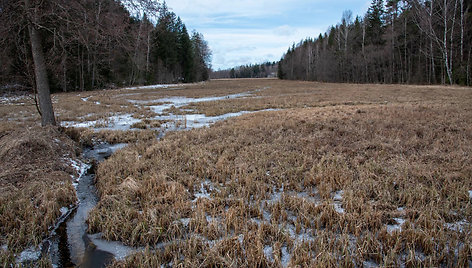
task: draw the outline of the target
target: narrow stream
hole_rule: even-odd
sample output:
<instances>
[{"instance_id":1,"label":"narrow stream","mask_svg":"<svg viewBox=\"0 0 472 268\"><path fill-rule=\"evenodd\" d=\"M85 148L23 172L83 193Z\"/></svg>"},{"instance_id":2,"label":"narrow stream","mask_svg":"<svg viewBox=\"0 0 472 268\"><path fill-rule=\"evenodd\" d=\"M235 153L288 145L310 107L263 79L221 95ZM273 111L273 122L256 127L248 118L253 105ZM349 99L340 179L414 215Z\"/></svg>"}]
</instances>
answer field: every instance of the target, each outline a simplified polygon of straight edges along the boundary
<instances>
[{"instance_id":1,"label":"narrow stream","mask_svg":"<svg viewBox=\"0 0 472 268\"><path fill-rule=\"evenodd\" d=\"M80 177L76 189L78 199L79 203L76 209L70 216L68 220L61 223L56 231L56 235L51 238L49 248L52 264L56 267L89 267L93 268L104 267L120 255L132 253L134 249L121 245L116 245L112 242L102 241L97 240L97 235L91 235L87 234L87 225L86 221L89 213L96 205L98 201L97 190L95 186L95 180L94 167L90 166L85 174ZM83 154L84 158L98 163L104 160L110 156L117 150L126 146L126 144L108 145L110 144L101 144L91 148L85 148ZM99 241L100 247L96 245L93 241Z\"/></svg>"}]
</instances>

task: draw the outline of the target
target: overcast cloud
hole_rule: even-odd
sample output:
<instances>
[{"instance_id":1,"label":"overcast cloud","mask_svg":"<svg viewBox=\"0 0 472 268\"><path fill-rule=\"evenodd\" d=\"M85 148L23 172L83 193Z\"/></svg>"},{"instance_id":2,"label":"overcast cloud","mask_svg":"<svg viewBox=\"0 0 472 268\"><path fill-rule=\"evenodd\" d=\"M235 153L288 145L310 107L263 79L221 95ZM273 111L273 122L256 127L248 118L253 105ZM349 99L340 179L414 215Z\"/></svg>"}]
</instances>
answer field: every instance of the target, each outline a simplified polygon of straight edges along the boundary
<instances>
[{"instance_id":1,"label":"overcast cloud","mask_svg":"<svg viewBox=\"0 0 472 268\"><path fill-rule=\"evenodd\" d=\"M315 37L327 30L329 26L339 23L344 10L352 10L354 15L363 15L369 6L371 0L237 0L231 1L213 0L167 0L167 4L171 10L180 16L189 29L194 29L204 35L213 53L212 67L216 70L252 63L261 63L265 61L277 61L292 44L308 37Z\"/></svg>"}]
</instances>

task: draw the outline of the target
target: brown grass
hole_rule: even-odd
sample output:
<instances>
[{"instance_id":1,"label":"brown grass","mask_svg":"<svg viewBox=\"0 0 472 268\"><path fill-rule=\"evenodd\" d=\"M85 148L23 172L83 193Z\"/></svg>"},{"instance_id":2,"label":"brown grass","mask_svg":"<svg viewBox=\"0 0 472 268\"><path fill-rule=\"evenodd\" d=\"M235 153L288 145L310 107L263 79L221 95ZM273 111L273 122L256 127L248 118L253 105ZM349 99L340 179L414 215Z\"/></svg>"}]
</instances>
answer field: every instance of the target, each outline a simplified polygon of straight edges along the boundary
<instances>
[{"instance_id":1,"label":"brown grass","mask_svg":"<svg viewBox=\"0 0 472 268\"><path fill-rule=\"evenodd\" d=\"M84 146L92 146L97 143L102 142L106 142L110 144L125 143L141 142L154 140L158 137L159 131L145 129L141 130L130 130L126 131L116 130L103 130L95 131L91 129L87 128L74 128L63 128L64 132L75 141ZM153 125L153 122L149 123Z\"/></svg>"},{"instance_id":2,"label":"brown grass","mask_svg":"<svg viewBox=\"0 0 472 268\"><path fill-rule=\"evenodd\" d=\"M144 143L119 152L98 168L98 185L102 200L89 219L91 232L101 231L107 239L118 239L130 245L161 245L157 249L135 255L114 265L130 267L138 263L170 264L188 266L281 266L285 251L291 254L290 266L361 266L367 261L383 266L417 266L466 265L470 261L472 208L468 193L472 188L472 121L471 94L469 89L386 86L370 91L350 92L346 84L346 94L356 95L361 103L369 103L384 96L393 96L394 89L413 98L420 91L439 94L422 99L375 104L348 104L324 107L301 108L247 115L214 125L210 128L168 134L163 140ZM404 220L401 230L388 231L386 226L396 224L396 217ZM461 231L454 230L453 223L466 222ZM210 198L195 198L203 192L209 192ZM343 192L341 201L335 201L334 194ZM344 209L344 214L335 209L336 202ZM296 235L305 235L309 241L296 239ZM306 86L322 87L318 84L300 83ZM271 250L272 258L265 257ZM265 218L264 214L270 214L270 219Z\"/></svg>"},{"instance_id":3,"label":"brown grass","mask_svg":"<svg viewBox=\"0 0 472 268\"><path fill-rule=\"evenodd\" d=\"M68 135L85 145L98 140L112 142L132 142L130 146L118 152L98 167L97 179L101 200L89 218L90 232L102 232L106 239L119 240L130 245L148 246L148 250L111 265L121 267L169 265L190 267L207 266L261 266L278 267L287 265L308 267L363 266L367 263L383 266L469 266L472 262L472 205L468 191L472 190L472 92L470 88L427 86L325 84L308 82L242 79L238 80L221 80L169 89L119 90L58 94L54 96L59 119L74 121L96 120L118 113L130 113L143 120L135 125L140 131L95 131L84 129L66 129ZM184 108L209 115L217 115L245 110L252 111L270 108L285 109L248 115L218 123L211 127L184 132L168 133L164 139L157 141L155 131L149 130L161 123L150 120L154 115L147 105L134 105L127 100L152 101L168 96L207 97L254 91L255 98L230 99L216 102L196 103ZM30 122L34 106L0 106L0 114ZM20 200L4 205L3 200L16 199L14 194L2 200L3 209L25 211ZM28 185L34 185L30 179L16 196L36 193ZM16 130L16 124L9 124L0 135ZM42 222L36 222L26 230L41 230ZM9 220L26 221L23 216L11 214ZM37 240L31 239L20 243L18 249ZM404 221L400 230L393 227L399 220ZM35 175L47 177L41 167ZM0 244L11 243L3 236ZM3 261L13 256L0 254ZM186 113L175 108L174 113ZM25 165L35 159L26 159Z\"/></svg>"},{"instance_id":4,"label":"brown grass","mask_svg":"<svg viewBox=\"0 0 472 268\"><path fill-rule=\"evenodd\" d=\"M420 103L424 104L441 101L455 101L462 97L464 94L470 97L470 90L464 90L464 88L452 87L446 91L444 87L436 86L409 86L366 84L332 84L295 81L283 81L274 79L262 80L248 79L250 80L241 80L241 83L253 83L254 89L259 89L255 94L256 98L242 98L211 102L205 102L195 103L181 108L184 109L194 109L196 113L201 113L211 116L241 111L254 111L268 109L276 109L322 107L338 105L388 104L389 103L412 103L416 104ZM211 82L208 86L215 87L223 87L234 82L230 80L219 80ZM238 82L235 86L241 86Z\"/></svg>"},{"instance_id":5,"label":"brown grass","mask_svg":"<svg viewBox=\"0 0 472 268\"><path fill-rule=\"evenodd\" d=\"M37 127L25 128L19 128L18 126L2 124L0 138L0 221L1 225L0 244L9 247L5 253L2 249L1 255L2 265L6 265L12 261L13 255L30 246L37 246L48 233L48 229L61 214L59 208L66 207L76 202L75 191L71 183L71 176L75 171L71 168L69 159L74 159L79 151L72 141L66 136L53 128L41 128Z\"/></svg>"}]
</instances>

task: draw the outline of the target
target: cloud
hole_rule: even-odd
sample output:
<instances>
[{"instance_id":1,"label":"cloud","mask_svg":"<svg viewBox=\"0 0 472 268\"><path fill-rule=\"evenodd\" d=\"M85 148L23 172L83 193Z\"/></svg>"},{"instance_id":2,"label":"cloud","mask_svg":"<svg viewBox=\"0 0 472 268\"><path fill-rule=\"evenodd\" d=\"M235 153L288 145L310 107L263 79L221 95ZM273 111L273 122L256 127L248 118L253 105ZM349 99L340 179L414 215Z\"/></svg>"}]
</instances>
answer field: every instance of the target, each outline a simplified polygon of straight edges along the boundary
<instances>
[{"instance_id":1,"label":"cloud","mask_svg":"<svg viewBox=\"0 0 472 268\"><path fill-rule=\"evenodd\" d=\"M340 20L344 10L351 9L355 15L365 12L371 0L340 0L336 1L328 0L243 0L233 1L211 0L167 0L168 6L182 19L189 29L194 29L203 34L213 52L213 60L212 64L214 69L227 68L252 63L257 63L265 61L277 61L292 44L308 37L315 37L327 30L329 26L337 24Z\"/></svg>"},{"instance_id":2,"label":"cloud","mask_svg":"<svg viewBox=\"0 0 472 268\"><path fill-rule=\"evenodd\" d=\"M277 35L286 36L291 36L295 34L296 34L297 30L295 28L291 27L288 25L282 25L284 26L280 26L274 29L274 33Z\"/></svg>"},{"instance_id":3,"label":"cloud","mask_svg":"<svg viewBox=\"0 0 472 268\"><path fill-rule=\"evenodd\" d=\"M323 30L320 28L305 28L289 29L284 27L287 31L290 30L292 34L280 34L280 29L278 27L270 29L214 29L210 30L205 34L205 38L212 46L214 56L213 59L213 66L215 69L232 67L252 63L258 63L268 61L277 61L293 42L294 40L298 41L307 37L316 35Z\"/></svg>"}]
</instances>

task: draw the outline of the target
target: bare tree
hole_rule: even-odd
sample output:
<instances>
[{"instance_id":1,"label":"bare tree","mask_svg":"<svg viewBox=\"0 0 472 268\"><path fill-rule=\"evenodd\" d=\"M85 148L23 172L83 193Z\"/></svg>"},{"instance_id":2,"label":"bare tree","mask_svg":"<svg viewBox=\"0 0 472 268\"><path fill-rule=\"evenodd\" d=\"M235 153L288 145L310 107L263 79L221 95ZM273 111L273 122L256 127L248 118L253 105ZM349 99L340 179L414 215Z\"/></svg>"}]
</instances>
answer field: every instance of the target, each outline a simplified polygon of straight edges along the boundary
<instances>
[{"instance_id":1,"label":"bare tree","mask_svg":"<svg viewBox=\"0 0 472 268\"><path fill-rule=\"evenodd\" d=\"M50 90L48 77L41 38L39 32L40 22L38 17L41 12L42 2L32 4L30 0L24 0L24 8L28 23L28 27L30 39L32 56L33 56L35 74L36 86L38 94L42 126L52 125L56 125L55 117L50 94Z\"/></svg>"},{"instance_id":2,"label":"bare tree","mask_svg":"<svg viewBox=\"0 0 472 268\"><path fill-rule=\"evenodd\" d=\"M449 0L443 0L442 2L435 5L433 0L431 0L429 8L423 3L417 0L413 0L412 5L414 6L417 20L417 26L430 38L431 42L435 43L438 49L441 53L448 80L451 85L453 84L452 65L452 60L451 45L453 42L454 35L452 34L448 37L448 33L452 33L455 24L455 14L457 5L453 5L453 1ZM435 27L440 26L439 30Z\"/></svg>"},{"instance_id":3,"label":"bare tree","mask_svg":"<svg viewBox=\"0 0 472 268\"><path fill-rule=\"evenodd\" d=\"M342 25L342 30L344 45L344 50L345 54L347 54L348 44L349 33L350 29L349 26L352 22L352 12L351 10L347 10L343 12L342 18L342 22L341 27Z\"/></svg>"}]
</instances>

